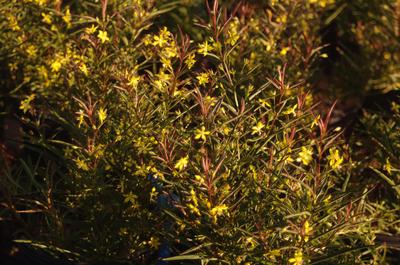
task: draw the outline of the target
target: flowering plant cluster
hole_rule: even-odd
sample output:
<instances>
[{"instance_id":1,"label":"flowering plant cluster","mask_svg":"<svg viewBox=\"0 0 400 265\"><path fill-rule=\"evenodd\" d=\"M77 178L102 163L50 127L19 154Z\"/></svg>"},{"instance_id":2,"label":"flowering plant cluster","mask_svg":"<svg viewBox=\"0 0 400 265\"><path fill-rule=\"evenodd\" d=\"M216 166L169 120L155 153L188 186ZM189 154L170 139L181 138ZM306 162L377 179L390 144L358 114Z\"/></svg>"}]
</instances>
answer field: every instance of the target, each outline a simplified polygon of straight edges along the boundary
<instances>
[{"instance_id":1,"label":"flowering plant cluster","mask_svg":"<svg viewBox=\"0 0 400 265\"><path fill-rule=\"evenodd\" d=\"M321 110L314 92L320 64L329 58L321 33L326 25L338 18L347 5L337 0L225 1L176 1L106 0L62 1L38 0L4 1L0 0L0 66L4 76L0 81L4 91L0 99L4 109L4 123L14 121L20 133L11 137L16 144L2 146L1 206L0 220L14 220L23 232L12 236L74 260L113 260L132 261L136 264L167 264L162 262L189 264L385 264L389 247L376 241L377 234L398 232L396 207L387 207L369 195L375 191L371 181L357 181L365 168L371 168L391 185L398 200L397 155L382 148L378 155L386 164L375 166L360 160L351 141L345 138L342 128L332 125L335 104ZM397 121L380 120L382 126L368 125L376 129L398 126L398 105L393 104ZM372 57L371 44L375 41L357 32L367 55ZM391 12L396 5L375 1ZM365 124L372 121L366 113Z\"/></svg>"}]
</instances>

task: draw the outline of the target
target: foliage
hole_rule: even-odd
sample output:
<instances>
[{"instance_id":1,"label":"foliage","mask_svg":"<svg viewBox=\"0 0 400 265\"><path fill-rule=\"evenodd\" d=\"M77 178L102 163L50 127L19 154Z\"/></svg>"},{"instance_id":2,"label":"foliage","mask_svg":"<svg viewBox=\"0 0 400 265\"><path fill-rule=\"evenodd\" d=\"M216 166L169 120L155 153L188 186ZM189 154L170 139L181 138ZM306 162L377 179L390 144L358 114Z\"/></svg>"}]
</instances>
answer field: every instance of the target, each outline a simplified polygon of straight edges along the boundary
<instances>
[{"instance_id":1,"label":"foliage","mask_svg":"<svg viewBox=\"0 0 400 265\"><path fill-rule=\"evenodd\" d=\"M392 232L396 206L387 207L376 202L370 182L357 183L357 178L369 165L353 154L353 148L343 139L343 130L329 125L334 106L319 114L311 91L320 62L328 59L320 33L324 26L340 16L343 4L336 1L292 0L239 3L235 1L143 1L137 0L65 1L25 0L0 2L0 66L4 76L0 81L4 91L1 98L4 120L15 118L20 126L22 136L13 138L17 143L14 156L3 152L1 185L2 219L18 222L20 231L13 238L28 240L77 260L118 260L152 265L158 258L215 264L385 264L386 246L375 243L376 234ZM394 188L393 196L398 199L398 179L396 165L398 135L387 133L390 142L376 141L380 147L377 158L386 163L371 167ZM378 116L365 122L379 121L370 125L367 133L380 135L397 125ZM369 37L356 32L367 56L373 56L374 43L388 35ZM374 80L387 77L374 72ZM375 57L371 67L379 67ZM391 43L382 53L396 45ZM12 107L18 101L19 109Z\"/></svg>"}]
</instances>

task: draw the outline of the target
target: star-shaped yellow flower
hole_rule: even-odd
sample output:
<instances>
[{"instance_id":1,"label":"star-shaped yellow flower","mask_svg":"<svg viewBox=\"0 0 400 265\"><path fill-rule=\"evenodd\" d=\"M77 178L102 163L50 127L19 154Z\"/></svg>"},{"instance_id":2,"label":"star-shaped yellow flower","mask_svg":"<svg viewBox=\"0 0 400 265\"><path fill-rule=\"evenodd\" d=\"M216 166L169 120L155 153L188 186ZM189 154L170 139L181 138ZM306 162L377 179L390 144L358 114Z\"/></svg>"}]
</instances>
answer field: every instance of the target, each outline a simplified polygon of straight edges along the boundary
<instances>
[{"instance_id":1,"label":"star-shaped yellow flower","mask_svg":"<svg viewBox=\"0 0 400 265\"><path fill-rule=\"evenodd\" d=\"M107 117L107 110L103 108L100 108L98 111L98 117L101 124L103 124L105 120Z\"/></svg>"},{"instance_id":2,"label":"star-shaped yellow flower","mask_svg":"<svg viewBox=\"0 0 400 265\"><path fill-rule=\"evenodd\" d=\"M125 203L131 203L133 208L134 208L138 207L137 202L138 196L132 193L133 192L128 192L130 193L124 195L125 199L124 200Z\"/></svg>"},{"instance_id":3,"label":"star-shaped yellow flower","mask_svg":"<svg viewBox=\"0 0 400 265\"><path fill-rule=\"evenodd\" d=\"M344 160L342 156L339 153L339 151L340 150L331 148L330 150L329 148L329 153L330 153L328 157L327 158L329 162L329 165L335 170L340 168Z\"/></svg>"},{"instance_id":4,"label":"star-shaped yellow flower","mask_svg":"<svg viewBox=\"0 0 400 265\"><path fill-rule=\"evenodd\" d=\"M190 157L186 156L182 158L178 160L178 161L175 166L175 168L179 170L180 171L181 171L187 166L189 158Z\"/></svg>"},{"instance_id":5,"label":"star-shaped yellow flower","mask_svg":"<svg viewBox=\"0 0 400 265\"><path fill-rule=\"evenodd\" d=\"M186 58L185 63L187 65L188 69L191 69L193 65L194 65L196 61L195 60L195 54L191 54Z\"/></svg>"},{"instance_id":6,"label":"star-shaped yellow flower","mask_svg":"<svg viewBox=\"0 0 400 265\"><path fill-rule=\"evenodd\" d=\"M101 41L103 43L107 42L108 41L109 41L108 33L105 31L99 30L99 32L97 36Z\"/></svg>"},{"instance_id":7,"label":"star-shaped yellow flower","mask_svg":"<svg viewBox=\"0 0 400 265\"><path fill-rule=\"evenodd\" d=\"M299 153L299 157L297 159L298 162L302 162L305 165L309 165L312 160L313 151L311 147L308 148L303 146L301 152Z\"/></svg>"},{"instance_id":8,"label":"star-shaped yellow flower","mask_svg":"<svg viewBox=\"0 0 400 265\"><path fill-rule=\"evenodd\" d=\"M303 254L301 250L299 250L295 252L295 256L294 257L289 259L289 262L292 263L294 264L292 265L302 265L303 263Z\"/></svg>"},{"instance_id":9,"label":"star-shaped yellow flower","mask_svg":"<svg viewBox=\"0 0 400 265\"><path fill-rule=\"evenodd\" d=\"M203 139L201 140L206 141L206 137L212 133L210 131L206 131L205 127L203 125L200 129L196 129L195 132L195 139Z\"/></svg>"},{"instance_id":10,"label":"star-shaped yellow flower","mask_svg":"<svg viewBox=\"0 0 400 265\"><path fill-rule=\"evenodd\" d=\"M253 126L252 129L252 135L256 134L260 134L262 130L264 127L264 126L263 122L259 121L256 126Z\"/></svg>"},{"instance_id":11,"label":"star-shaped yellow flower","mask_svg":"<svg viewBox=\"0 0 400 265\"><path fill-rule=\"evenodd\" d=\"M206 40L204 43L200 44L199 43L198 53L203 54L203 56L207 56L209 53L209 52L213 50L213 46L209 45L208 41Z\"/></svg>"},{"instance_id":12,"label":"star-shaped yellow flower","mask_svg":"<svg viewBox=\"0 0 400 265\"><path fill-rule=\"evenodd\" d=\"M196 78L198 79L200 85L204 85L208 83L209 83L209 73L205 72L202 73L199 74L199 76L198 74Z\"/></svg>"},{"instance_id":13,"label":"star-shaped yellow flower","mask_svg":"<svg viewBox=\"0 0 400 265\"><path fill-rule=\"evenodd\" d=\"M89 34L94 34L96 31L98 27L93 25L91 25L91 27L85 29L85 33L91 35Z\"/></svg>"}]
</instances>

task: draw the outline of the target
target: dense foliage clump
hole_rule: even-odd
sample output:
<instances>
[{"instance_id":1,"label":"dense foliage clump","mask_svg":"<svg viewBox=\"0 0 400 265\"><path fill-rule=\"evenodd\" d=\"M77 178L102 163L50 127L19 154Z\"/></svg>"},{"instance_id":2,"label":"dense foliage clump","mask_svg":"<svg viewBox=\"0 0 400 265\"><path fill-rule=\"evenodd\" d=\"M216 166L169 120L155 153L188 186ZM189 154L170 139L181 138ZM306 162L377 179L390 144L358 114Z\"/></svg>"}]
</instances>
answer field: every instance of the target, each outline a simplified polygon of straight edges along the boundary
<instances>
[{"instance_id":1,"label":"dense foliage clump","mask_svg":"<svg viewBox=\"0 0 400 265\"><path fill-rule=\"evenodd\" d=\"M400 2L395 0L355 1L324 0L216 1L150 1L132 0L70 1L25 0L21 1L0 1L0 78L3 133L1 146L0 221L12 228L12 239L76 261L119 261L140 264L155 264L159 261L182 264L391 264L399 246L384 243L399 234L399 126L398 79ZM371 95L382 97L384 103L378 106L366 103ZM354 100L344 98L357 93L361 95Z\"/></svg>"}]
</instances>

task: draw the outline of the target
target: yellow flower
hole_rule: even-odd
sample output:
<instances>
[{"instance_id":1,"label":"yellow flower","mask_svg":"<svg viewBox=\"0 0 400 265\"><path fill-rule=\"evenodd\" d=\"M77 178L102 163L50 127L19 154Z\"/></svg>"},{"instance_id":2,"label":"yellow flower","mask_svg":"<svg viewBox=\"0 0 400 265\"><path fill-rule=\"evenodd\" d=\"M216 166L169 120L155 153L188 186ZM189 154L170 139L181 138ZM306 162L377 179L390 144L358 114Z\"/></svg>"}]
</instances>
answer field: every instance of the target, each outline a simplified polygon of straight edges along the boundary
<instances>
[{"instance_id":1,"label":"yellow flower","mask_svg":"<svg viewBox=\"0 0 400 265\"><path fill-rule=\"evenodd\" d=\"M87 67L85 63L81 63L81 66L80 64L79 68L82 73L84 73L84 75L88 76L89 72L88 74L88 70Z\"/></svg>"},{"instance_id":2,"label":"yellow flower","mask_svg":"<svg viewBox=\"0 0 400 265\"><path fill-rule=\"evenodd\" d=\"M46 4L47 0L35 0L32 2L34 2L39 5L42 6L45 4Z\"/></svg>"},{"instance_id":3,"label":"yellow flower","mask_svg":"<svg viewBox=\"0 0 400 265\"><path fill-rule=\"evenodd\" d=\"M203 85L209 83L209 73L207 72L202 72L204 73L200 73L199 76L198 74L196 78L198 79L200 85Z\"/></svg>"},{"instance_id":4,"label":"yellow flower","mask_svg":"<svg viewBox=\"0 0 400 265\"><path fill-rule=\"evenodd\" d=\"M79 115L77 118L78 122L78 127L80 127L84 121L85 114L84 114L83 110L79 110L79 111L75 113Z\"/></svg>"},{"instance_id":5,"label":"yellow flower","mask_svg":"<svg viewBox=\"0 0 400 265\"><path fill-rule=\"evenodd\" d=\"M187 204L189 209L192 211L190 212L197 214L199 216L201 215L199 210L198 207L198 200L195 192L194 189L191 189L191 198L192 204Z\"/></svg>"},{"instance_id":6,"label":"yellow flower","mask_svg":"<svg viewBox=\"0 0 400 265\"><path fill-rule=\"evenodd\" d=\"M320 115L318 115L313 121L311 124L311 128L312 128L317 125L318 125L318 124L320 120Z\"/></svg>"},{"instance_id":7,"label":"yellow flower","mask_svg":"<svg viewBox=\"0 0 400 265\"><path fill-rule=\"evenodd\" d=\"M192 204L188 203L187 205L191 212L199 216L201 216L201 214L197 206L196 206Z\"/></svg>"},{"instance_id":8,"label":"yellow flower","mask_svg":"<svg viewBox=\"0 0 400 265\"><path fill-rule=\"evenodd\" d=\"M283 48L280 52L280 55L283 56L285 56L290 49L289 47L287 47Z\"/></svg>"},{"instance_id":9,"label":"yellow flower","mask_svg":"<svg viewBox=\"0 0 400 265\"><path fill-rule=\"evenodd\" d=\"M323 8L327 6L335 3L335 0L309 0L309 3L313 4L317 4L317 2L319 6Z\"/></svg>"},{"instance_id":10,"label":"yellow flower","mask_svg":"<svg viewBox=\"0 0 400 265\"><path fill-rule=\"evenodd\" d=\"M153 200L158 194L158 193L155 187L153 187L150 193L150 200Z\"/></svg>"},{"instance_id":11,"label":"yellow flower","mask_svg":"<svg viewBox=\"0 0 400 265\"><path fill-rule=\"evenodd\" d=\"M102 108L100 108L98 112L98 116L99 118L100 124L103 124L105 120L107 117L107 110Z\"/></svg>"},{"instance_id":12,"label":"yellow flower","mask_svg":"<svg viewBox=\"0 0 400 265\"><path fill-rule=\"evenodd\" d=\"M278 23L282 23L283 24L287 22L287 15L282 15L278 17L277 20ZM285 49L287 49L286 47Z\"/></svg>"},{"instance_id":13,"label":"yellow flower","mask_svg":"<svg viewBox=\"0 0 400 265\"><path fill-rule=\"evenodd\" d=\"M51 63L50 67L53 73L54 72L59 72L62 66L63 61L61 60L63 59L57 58Z\"/></svg>"},{"instance_id":14,"label":"yellow flower","mask_svg":"<svg viewBox=\"0 0 400 265\"><path fill-rule=\"evenodd\" d=\"M282 113L286 115L292 115L290 114L296 115L297 104L296 103L293 107L289 107Z\"/></svg>"},{"instance_id":15,"label":"yellow flower","mask_svg":"<svg viewBox=\"0 0 400 265\"><path fill-rule=\"evenodd\" d=\"M161 60L160 60L162 64L163 67L168 69L172 69L172 62L170 58L166 57L161 57Z\"/></svg>"},{"instance_id":16,"label":"yellow flower","mask_svg":"<svg viewBox=\"0 0 400 265\"><path fill-rule=\"evenodd\" d=\"M329 195L322 201L326 204L328 204L330 201L332 197L333 196Z\"/></svg>"},{"instance_id":17,"label":"yellow flower","mask_svg":"<svg viewBox=\"0 0 400 265\"><path fill-rule=\"evenodd\" d=\"M152 44L154 45L152 46L157 46L162 47L169 41L165 39L161 36L154 36L153 40L154 38L154 40Z\"/></svg>"},{"instance_id":18,"label":"yellow flower","mask_svg":"<svg viewBox=\"0 0 400 265\"><path fill-rule=\"evenodd\" d=\"M178 53L177 49L175 45L175 42L174 42L169 46L165 47L162 52L162 56L166 58L172 58L177 57Z\"/></svg>"},{"instance_id":19,"label":"yellow flower","mask_svg":"<svg viewBox=\"0 0 400 265\"><path fill-rule=\"evenodd\" d=\"M303 263L303 254L301 250L297 250L294 257L289 259L289 262L294 264L295 265L302 265Z\"/></svg>"},{"instance_id":20,"label":"yellow flower","mask_svg":"<svg viewBox=\"0 0 400 265\"><path fill-rule=\"evenodd\" d=\"M57 26L55 25L51 25L51 30L55 32L59 31L58 30Z\"/></svg>"},{"instance_id":21,"label":"yellow flower","mask_svg":"<svg viewBox=\"0 0 400 265\"><path fill-rule=\"evenodd\" d=\"M389 158L386 158L386 164L384 165L384 169L390 176L392 171L392 166L390 162Z\"/></svg>"},{"instance_id":22,"label":"yellow flower","mask_svg":"<svg viewBox=\"0 0 400 265\"><path fill-rule=\"evenodd\" d=\"M228 37L226 41L226 43L230 44L231 46L235 45L235 43L239 40L240 36L237 27L239 25L236 25L232 27L228 30ZM237 21L236 19L235 21Z\"/></svg>"},{"instance_id":23,"label":"yellow flower","mask_svg":"<svg viewBox=\"0 0 400 265\"><path fill-rule=\"evenodd\" d=\"M196 181L197 181L201 184L203 184L205 181L203 177L199 175L195 175L195 177Z\"/></svg>"},{"instance_id":24,"label":"yellow flower","mask_svg":"<svg viewBox=\"0 0 400 265\"><path fill-rule=\"evenodd\" d=\"M217 206L211 209L210 213L212 214L210 215L221 215L225 212L227 212L228 208L225 204L223 204L218 206Z\"/></svg>"},{"instance_id":25,"label":"yellow flower","mask_svg":"<svg viewBox=\"0 0 400 265\"><path fill-rule=\"evenodd\" d=\"M90 35L95 33L98 27L93 25L92 24L90 28L86 28L85 31L86 34Z\"/></svg>"},{"instance_id":26,"label":"yellow flower","mask_svg":"<svg viewBox=\"0 0 400 265\"><path fill-rule=\"evenodd\" d=\"M195 132L195 139L203 139L201 140L206 141L206 137L212 133L210 131L206 131L204 126L202 126L201 129L196 129Z\"/></svg>"},{"instance_id":27,"label":"yellow flower","mask_svg":"<svg viewBox=\"0 0 400 265\"><path fill-rule=\"evenodd\" d=\"M33 45L29 45L26 50L27 53L29 57L35 57L37 54L37 48Z\"/></svg>"},{"instance_id":28,"label":"yellow flower","mask_svg":"<svg viewBox=\"0 0 400 265\"><path fill-rule=\"evenodd\" d=\"M237 256L235 260L237 264L241 264L244 259L244 257L242 256Z\"/></svg>"},{"instance_id":29,"label":"yellow flower","mask_svg":"<svg viewBox=\"0 0 400 265\"><path fill-rule=\"evenodd\" d=\"M81 170L88 171L89 169L89 168L85 161L78 158L75 161L76 164L78 168L83 169Z\"/></svg>"},{"instance_id":30,"label":"yellow flower","mask_svg":"<svg viewBox=\"0 0 400 265\"><path fill-rule=\"evenodd\" d=\"M11 15L9 15L8 18L10 28L14 31L18 31L21 30L20 25L19 27L18 22L15 16Z\"/></svg>"},{"instance_id":31,"label":"yellow flower","mask_svg":"<svg viewBox=\"0 0 400 265\"><path fill-rule=\"evenodd\" d=\"M263 128L264 128L264 126L263 122L259 121L256 126L253 126L252 129L252 135L256 134L260 134L261 133Z\"/></svg>"},{"instance_id":32,"label":"yellow flower","mask_svg":"<svg viewBox=\"0 0 400 265\"><path fill-rule=\"evenodd\" d=\"M217 221L217 218L218 216L222 216L225 212L226 214L228 210L228 207L224 204L217 206L212 208L210 211L210 213L213 218L214 223L218 222Z\"/></svg>"},{"instance_id":33,"label":"yellow flower","mask_svg":"<svg viewBox=\"0 0 400 265\"><path fill-rule=\"evenodd\" d=\"M42 19L43 22L48 24L52 24L52 18L50 14L42 13L41 14L43 18Z\"/></svg>"},{"instance_id":34,"label":"yellow flower","mask_svg":"<svg viewBox=\"0 0 400 265\"><path fill-rule=\"evenodd\" d=\"M274 47L272 46L276 46L274 45L276 44L270 41L265 43L265 48L267 52L272 51L270 50Z\"/></svg>"},{"instance_id":35,"label":"yellow flower","mask_svg":"<svg viewBox=\"0 0 400 265\"><path fill-rule=\"evenodd\" d=\"M267 256L272 257L281 256L281 252L280 249L275 249L270 251L269 251Z\"/></svg>"},{"instance_id":36,"label":"yellow flower","mask_svg":"<svg viewBox=\"0 0 400 265\"><path fill-rule=\"evenodd\" d=\"M191 193L190 191L191 195L191 199L195 206L198 206L198 202L196 194L194 190L195 189L191 189Z\"/></svg>"},{"instance_id":37,"label":"yellow flower","mask_svg":"<svg viewBox=\"0 0 400 265\"><path fill-rule=\"evenodd\" d=\"M185 63L187 65L188 69L191 69L192 67L195 63L196 62L194 58L195 58L195 54L191 54L186 58Z\"/></svg>"},{"instance_id":38,"label":"yellow flower","mask_svg":"<svg viewBox=\"0 0 400 265\"><path fill-rule=\"evenodd\" d=\"M92 153L93 153L95 158L98 159L102 157L104 157L105 147L103 144L98 144L94 149Z\"/></svg>"},{"instance_id":39,"label":"yellow flower","mask_svg":"<svg viewBox=\"0 0 400 265\"><path fill-rule=\"evenodd\" d=\"M158 80L155 80L155 84L158 89L163 90L165 87L168 81L170 80L171 76L171 75L164 72L165 71L159 71L161 72L156 75L158 78Z\"/></svg>"},{"instance_id":40,"label":"yellow flower","mask_svg":"<svg viewBox=\"0 0 400 265\"><path fill-rule=\"evenodd\" d=\"M307 242L308 242L310 234L312 231L312 227L310 227L310 225L308 221L309 220L306 220L303 226L304 234L304 241Z\"/></svg>"},{"instance_id":41,"label":"yellow flower","mask_svg":"<svg viewBox=\"0 0 400 265\"><path fill-rule=\"evenodd\" d=\"M129 83L128 83L131 87L136 88L137 88L137 86L140 80L140 76L134 75L129 79Z\"/></svg>"},{"instance_id":42,"label":"yellow flower","mask_svg":"<svg viewBox=\"0 0 400 265\"><path fill-rule=\"evenodd\" d=\"M129 202L131 203L133 208L137 208L138 207L137 200L138 196L134 194L131 192L129 193L124 195L125 199L124 200L125 203L129 203Z\"/></svg>"},{"instance_id":43,"label":"yellow flower","mask_svg":"<svg viewBox=\"0 0 400 265\"><path fill-rule=\"evenodd\" d=\"M48 72L45 66L41 65L43 66L39 66L38 69L38 73L41 78L45 80L49 79L48 78Z\"/></svg>"},{"instance_id":44,"label":"yellow flower","mask_svg":"<svg viewBox=\"0 0 400 265\"><path fill-rule=\"evenodd\" d=\"M330 153L328 157L327 158L329 162L329 165L335 170L340 168L342 163L343 163L344 158L339 155L339 150L331 148L330 150L329 148L329 153Z\"/></svg>"},{"instance_id":45,"label":"yellow flower","mask_svg":"<svg viewBox=\"0 0 400 265\"><path fill-rule=\"evenodd\" d=\"M245 246L248 248L246 249L253 250L257 245L257 241L252 237L247 237L245 240Z\"/></svg>"},{"instance_id":46,"label":"yellow flower","mask_svg":"<svg viewBox=\"0 0 400 265\"><path fill-rule=\"evenodd\" d=\"M153 38L153 42L152 45L161 47L166 46L164 45L168 43L169 39L170 41L171 34L165 26L160 32L158 36L156 34Z\"/></svg>"},{"instance_id":47,"label":"yellow flower","mask_svg":"<svg viewBox=\"0 0 400 265\"><path fill-rule=\"evenodd\" d=\"M101 41L103 43L107 42L108 41L109 41L108 33L105 31L99 30L99 32L97 36Z\"/></svg>"},{"instance_id":48,"label":"yellow flower","mask_svg":"<svg viewBox=\"0 0 400 265\"><path fill-rule=\"evenodd\" d=\"M151 237L149 242L148 240L148 243L152 248L157 249L159 247L160 243L159 238L157 237Z\"/></svg>"},{"instance_id":49,"label":"yellow flower","mask_svg":"<svg viewBox=\"0 0 400 265\"><path fill-rule=\"evenodd\" d=\"M250 172L254 180L257 180L258 174L256 168L252 165L250 165L249 168L249 174Z\"/></svg>"},{"instance_id":50,"label":"yellow flower","mask_svg":"<svg viewBox=\"0 0 400 265\"><path fill-rule=\"evenodd\" d=\"M13 63L9 63L8 66L9 67L11 72L17 71L18 69L18 63L14 62Z\"/></svg>"},{"instance_id":51,"label":"yellow flower","mask_svg":"<svg viewBox=\"0 0 400 265\"><path fill-rule=\"evenodd\" d=\"M399 112L400 110L400 105L395 103L396 102L392 102L391 105L391 110L394 112Z\"/></svg>"},{"instance_id":52,"label":"yellow flower","mask_svg":"<svg viewBox=\"0 0 400 265\"><path fill-rule=\"evenodd\" d=\"M202 56L207 56L211 50L212 51L214 49L213 47L209 45L208 41L207 40L203 43L198 45L200 46L199 47L197 51L199 53L204 55Z\"/></svg>"},{"instance_id":53,"label":"yellow flower","mask_svg":"<svg viewBox=\"0 0 400 265\"><path fill-rule=\"evenodd\" d=\"M312 160L313 151L311 147L308 148L303 146L301 152L299 153L299 157L297 158L297 162L301 162L305 165L309 165Z\"/></svg>"},{"instance_id":54,"label":"yellow flower","mask_svg":"<svg viewBox=\"0 0 400 265\"><path fill-rule=\"evenodd\" d=\"M65 13L62 18L67 25L67 28L70 28L71 26L71 15L69 7L67 7Z\"/></svg>"},{"instance_id":55,"label":"yellow flower","mask_svg":"<svg viewBox=\"0 0 400 265\"><path fill-rule=\"evenodd\" d=\"M204 103L208 106L215 106L216 99L214 98L216 97L211 97L207 95L208 96L204 97Z\"/></svg>"},{"instance_id":56,"label":"yellow flower","mask_svg":"<svg viewBox=\"0 0 400 265\"><path fill-rule=\"evenodd\" d=\"M20 108L25 114L31 107L30 103L35 99L35 94L32 94L22 101L21 101L19 109Z\"/></svg>"},{"instance_id":57,"label":"yellow flower","mask_svg":"<svg viewBox=\"0 0 400 265\"><path fill-rule=\"evenodd\" d=\"M180 159L179 159L175 166L175 168L179 170L180 171L181 171L188 165L188 161L189 159L188 155L184 157Z\"/></svg>"},{"instance_id":58,"label":"yellow flower","mask_svg":"<svg viewBox=\"0 0 400 265\"><path fill-rule=\"evenodd\" d=\"M225 125L222 125L221 129L223 134L225 135L229 135L229 134L232 130L228 125L224 124Z\"/></svg>"},{"instance_id":59,"label":"yellow flower","mask_svg":"<svg viewBox=\"0 0 400 265\"><path fill-rule=\"evenodd\" d=\"M259 103L264 107L271 107L271 105L268 100L264 99L259 99Z\"/></svg>"}]
</instances>

